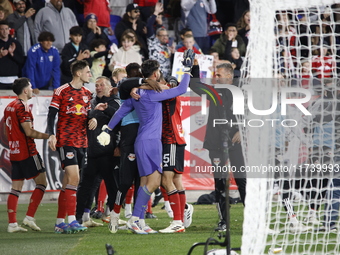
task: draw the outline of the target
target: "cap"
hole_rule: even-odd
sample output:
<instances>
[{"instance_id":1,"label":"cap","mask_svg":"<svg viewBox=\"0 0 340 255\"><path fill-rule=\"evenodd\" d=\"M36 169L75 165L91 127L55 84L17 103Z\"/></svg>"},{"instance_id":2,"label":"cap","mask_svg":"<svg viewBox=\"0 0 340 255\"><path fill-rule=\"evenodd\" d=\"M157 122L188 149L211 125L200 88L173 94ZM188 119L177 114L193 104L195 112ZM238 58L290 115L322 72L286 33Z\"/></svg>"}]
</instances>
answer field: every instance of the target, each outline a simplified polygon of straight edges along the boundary
<instances>
[{"instance_id":1,"label":"cap","mask_svg":"<svg viewBox=\"0 0 340 255\"><path fill-rule=\"evenodd\" d=\"M26 0L13 0L14 5L15 4L18 3L22 1L26 3Z\"/></svg>"},{"instance_id":2,"label":"cap","mask_svg":"<svg viewBox=\"0 0 340 255\"><path fill-rule=\"evenodd\" d=\"M96 19L94 20L98 21L98 19L96 15L92 13L90 13L86 15L85 20L85 25L87 23L89 19Z\"/></svg>"},{"instance_id":3,"label":"cap","mask_svg":"<svg viewBox=\"0 0 340 255\"><path fill-rule=\"evenodd\" d=\"M130 3L132 4L128 4L126 8L126 12L130 12L135 9L139 9L139 8L138 4L134 3Z\"/></svg>"}]
</instances>

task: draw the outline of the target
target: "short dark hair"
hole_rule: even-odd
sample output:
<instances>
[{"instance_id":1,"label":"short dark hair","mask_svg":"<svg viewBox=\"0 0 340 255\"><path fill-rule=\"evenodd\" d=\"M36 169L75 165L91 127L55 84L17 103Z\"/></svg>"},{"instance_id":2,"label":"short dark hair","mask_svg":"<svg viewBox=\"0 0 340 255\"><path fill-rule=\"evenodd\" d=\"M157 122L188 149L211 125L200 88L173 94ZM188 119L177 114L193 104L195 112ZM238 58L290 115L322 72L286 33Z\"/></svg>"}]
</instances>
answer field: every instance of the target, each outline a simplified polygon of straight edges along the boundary
<instances>
[{"instance_id":1,"label":"short dark hair","mask_svg":"<svg viewBox=\"0 0 340 255\"><path fill-rule=\"evenodd\" d=\"M182 31L181 29L179 33L182 37L183 36L188 32L192 32L192 29L191 29L187 27L183 28Z\"/></svg>"},{"instance_id":2,"label":"short dark hair","mask_svg":"<svg viewBox=\"0 0 340 255\"><path fill-rule=\"evenodd\" d=\"M145 77L143 78L149 78L153 73L155 71L158 69L159 69L160 65L158 61L157 60L149 59L145 61L144 61L141 66L143 76Z\"/></svg>"},{"instance_id":3,"label":"short dark hair","mask_svg":"<svg viewBox=\"0 0 340 255\"><path fill-rule=\"evenodd\" d=\"M91 44L90 46L90 50L92 51L96 50L94 49L100 46L100 45L104 45L106 48L107 42L103 39L94 39Z\"/></svg>"},{"instance_id":4,"label":"short dark hair","mask_svg":"<svg viewBox=\"0 0 340 255\"><path fill-rule=\"evenodd\" d=\"M225 31L230 27L235 27L237 30L237 25L234 23L227 23L224 28L224 32Z\"/></svg>"},{"instance_id":5,"label":"short dark hair","mask_svg":"<svg viewBox=\"0 0 340 255\"><path fill-rule=\"evenodd\" d=\"M2 20L1 22L0 20L0 25L5 25L9 26L8 22L4 20Z\"/></svg>"},{"instance_id":6,"label":"short dark hair","mask_svg":"<svg viewBox=\"0 0 340 255\"><path fill-rule=\"evenodd\" d=\"M46 31L44 31L40 33L38 37L38 42L49 41L55 42L53 41L55 41L55 37L54 37L53 33Z\"/></svg>"},{"instance_id":7,"label":"short dark hair","mask_svg":"<svg viewBox=\"0 0 340 255\"><path fill-rule=\"evenodd\" d=\"M141 67L138 63L134 62L133 62L129 64L128 64L125 69L127 74L127 77L141 77L142 79Z\"/></svg>"},{"instance_id":8,"label":"short dark hair","mask_svg":"<svg viewBox=\"0 0 340 255\"><path fill-rule=\"evenodd\" d=\"M21 77L23 78L18 78L15 80L14 80L12 89L16 95L18 95L22 94L23 90L27 87L29 86L30 79L29 78Z\"/></svg>"},{"instance_id":9,"label":"short dark hair","mask_svg":"<svg viewBox=\"0 0 340 255\"><path fill-rule=\"evenodd\" d=\"M77 60L73 62L70 67L72 75L74 76L75 75L77 71L82 70L88 66L89 66L88 62L85 60Z\"/></svg>"},{"instance_id":10,"label":"short dark hair","mask_svg":"<svg viewBox=\"0 0 340 255\"><path fill-rule=\"evenodd\" d=\"M76 35L74 36L80 35L82 36L83 35L83 31L81 27L79 26L73 26L69 31L70 35Z\"/></svg>"}]
</instances>

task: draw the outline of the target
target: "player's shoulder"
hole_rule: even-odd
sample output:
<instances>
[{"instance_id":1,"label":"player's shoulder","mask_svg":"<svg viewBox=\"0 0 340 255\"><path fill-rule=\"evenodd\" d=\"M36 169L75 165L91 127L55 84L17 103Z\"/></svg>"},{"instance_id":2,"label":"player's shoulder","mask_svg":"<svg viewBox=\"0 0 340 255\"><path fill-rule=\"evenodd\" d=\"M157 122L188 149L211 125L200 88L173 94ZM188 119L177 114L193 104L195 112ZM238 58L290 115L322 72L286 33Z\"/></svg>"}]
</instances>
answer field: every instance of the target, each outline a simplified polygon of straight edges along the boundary
<instances>
[{"instance_id":1,"label":"player's shoulder","mask_svg":"<svg viewBox=\"0 0 340 255\"><path fill-rule=\"evenodd\" d=\"M56 89L56 90L54 94L58 96L62 94L63 93L67 92L71 87L69 84L70 83L67 83L63 85Z\"/></svg>"}]
</instances>

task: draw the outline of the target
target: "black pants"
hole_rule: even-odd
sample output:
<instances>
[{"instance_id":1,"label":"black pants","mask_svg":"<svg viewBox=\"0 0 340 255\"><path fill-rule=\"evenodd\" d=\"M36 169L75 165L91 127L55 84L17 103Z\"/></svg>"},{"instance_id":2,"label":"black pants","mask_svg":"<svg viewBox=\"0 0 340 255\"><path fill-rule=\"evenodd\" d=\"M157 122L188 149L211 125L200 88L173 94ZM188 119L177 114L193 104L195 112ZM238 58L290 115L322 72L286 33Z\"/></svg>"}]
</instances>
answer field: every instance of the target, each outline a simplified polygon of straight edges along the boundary
<instances>
[{"instance_id":1,"label":"black pants","mask_svg":"<svg viewBox=\"0 0 340 255\"><path fill-rule=\"evenodd\" d=\"M108 205L111 211L112 210L118 189L118 171L114 170L119 164L119 157L107 156L95 157L88 157L87 165L81 172L81 177L77 193L77 199L76 218L81 219L85 208L90 209L96 192L99 186L101 178L104 180L106 187L108 195Z\"/></svg>"}]
</instances>

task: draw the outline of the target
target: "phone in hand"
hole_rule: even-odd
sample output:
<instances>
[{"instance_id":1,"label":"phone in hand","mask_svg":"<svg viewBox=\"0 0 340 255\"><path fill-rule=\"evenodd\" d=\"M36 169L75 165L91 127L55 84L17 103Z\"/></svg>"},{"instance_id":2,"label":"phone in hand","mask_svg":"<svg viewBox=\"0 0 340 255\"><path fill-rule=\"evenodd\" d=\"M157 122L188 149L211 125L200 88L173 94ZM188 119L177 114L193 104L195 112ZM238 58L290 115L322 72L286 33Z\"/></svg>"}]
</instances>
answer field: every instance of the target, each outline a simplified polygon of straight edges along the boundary
<instances>
[{"instance_id":1,"label":"phone in hand","mask_svg":"<svg viewBox=\"0 0 340 255\"><path fill-rule=\"evenodd\" d=\"M168 45L171 47L173 45L174 39L173 37L170 37L168 41Z\"/></svg>"}]
</instances>

